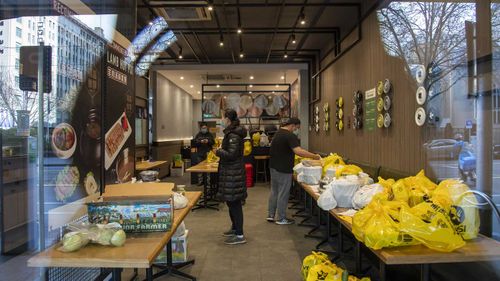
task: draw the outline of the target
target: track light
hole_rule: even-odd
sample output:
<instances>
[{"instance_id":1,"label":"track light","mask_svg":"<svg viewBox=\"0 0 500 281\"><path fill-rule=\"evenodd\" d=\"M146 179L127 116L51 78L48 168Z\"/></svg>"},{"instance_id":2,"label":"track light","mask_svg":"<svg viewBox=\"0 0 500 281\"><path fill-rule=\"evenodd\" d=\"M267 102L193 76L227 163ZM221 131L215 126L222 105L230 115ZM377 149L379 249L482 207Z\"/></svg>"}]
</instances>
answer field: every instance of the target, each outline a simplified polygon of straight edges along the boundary
<instances>
[{"instance_id":1,"label":"track light","mask_svg":"<svg viewBox=\"0 0 500 281\"><path fill-rule=\"evenodd\" d=\"M211 11L213 11L213 7L212 4L209 4L208 6L208 10Z\"/></svg>"},{"instance_id":2,"label":"track light","mask_svg":"<svg viewBox=\"0 0 500 281\"><path fill-rule=\"evenodd\" d=\"M306 23L306 18L304 13L301 13L300 18L300 23L301 25L305 25Z\"/></svg>"},{"instance_id":3,"label":"track light","mask_svg":"<svg viewBox=\"0 0 500 281\"><path fill-rule=\"evenodd\" d=\"M288 58L288 56L286 52L285 53L283 57L286 58L284 59Z\"/></svg>"},{"instance_id":4,"label":"track light","mask_svg":"<svg viewBox=\"0 0 500 281\"><path fill-rule=\"evenodd\" d=\"M178 58L181 59L183 59L182 50L182 48L179 48Z\"/></svg>"},{"instance_id":5,"label":"track light","mask_svg":"<svg viewBox=\"0 0 500 281\"><path fill-rule=\"evenodd\" d=\"M252 80L254 79L254 76L250 76L249 79Z\"/></svg>"},{"instance_id":6,"label":"track light","mask_svg":"<svg viewBox=\"0 0 500 281\"><path fill-rule=\"evenodd\" d=\"M218 88L220 88L220 85L218 84L215 86Z\"/></svg>"},{"instance_id":7,"label":"track light","mask_svg":"<svg viewBox=\"0 0 500 281\"><path fill-rule=\"evenodd\" d=\"M224 46L224 42L223 35L220 35L220 39L219 46L222 47Z\"/></svg>"},{"instance_id":8,"label":"track light","mask_svg":"<svg viewBox=\"0 0 500 281\"><path fill-rule=\"evenodd\" d=\"M243 50L240 50L239 58L240 56L240 58L244 58L244 55Z\"/></svg>"},{"instance_id":9,"label":"track light","mask_svg":"<svg viewBox=\"0 0 500 281\"><path fill-rule=\"evenodd\" d=\"M251 88L254 86L251 84L248 86Z\"/></svg>"},{"instance_id":10,"label":"track light","mask_svg":"<svg viewBox=\"0 0 500 281\"><path fill-rule=\"evenodd\" d=\"M294 34L291 35L291 40L292 44L296 44L296 39Z\"/></svg>"},{"instance_id":11,"label":"track light","mask_svg":"<svg viewBox=\"0 0 500 281\"><path fill-rule=\"evenodd\" d=\"M241 27L238 27L237 32L239 35L240 33L241 35L242 31Z\"/></svg>"}]
</instances>

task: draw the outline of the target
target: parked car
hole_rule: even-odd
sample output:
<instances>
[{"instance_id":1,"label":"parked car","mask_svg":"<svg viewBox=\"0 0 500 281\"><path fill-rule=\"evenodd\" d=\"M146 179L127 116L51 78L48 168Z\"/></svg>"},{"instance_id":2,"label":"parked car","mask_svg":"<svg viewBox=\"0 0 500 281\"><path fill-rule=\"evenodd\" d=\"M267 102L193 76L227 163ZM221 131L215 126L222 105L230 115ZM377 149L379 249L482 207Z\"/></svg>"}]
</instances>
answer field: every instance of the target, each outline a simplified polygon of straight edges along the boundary
<instances>
[{"instance_id":1,"label":"parked car","mask_svg":"<svg viewBox=\"0 0 500 281\"><path fill-rule=\"evenodd\" d=\"M497 144L493 146L493 155L494 159L500 159L500 144Z\"/></svg>"},{"instance_id":2,"label":"parked car","mask_svg":"<svg viewBox=\"0 0 500 281\"><path fill-rule=\"evenodd\" d=\"M457 141L453 139L436 139L424 144L424 148L426 149L427 159L458 159L459 147L456 146Z\"/></svg>"}]
</instances>

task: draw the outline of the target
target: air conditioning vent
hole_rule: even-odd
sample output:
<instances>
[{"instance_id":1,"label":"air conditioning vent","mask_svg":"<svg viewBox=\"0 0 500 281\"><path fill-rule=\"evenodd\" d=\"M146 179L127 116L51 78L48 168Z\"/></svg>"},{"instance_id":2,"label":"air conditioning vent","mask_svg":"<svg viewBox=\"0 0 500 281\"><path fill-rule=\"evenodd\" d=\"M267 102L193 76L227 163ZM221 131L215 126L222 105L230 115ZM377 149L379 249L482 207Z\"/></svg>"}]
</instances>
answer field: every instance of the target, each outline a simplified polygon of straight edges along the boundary
<instances>
[{"instance_id":1,"label":"air conditioning vent","mask_svg":"<svg viewBox=\"0 0 500 281\"><path fill-rule=\"evenodd\" d=\"M207 8L203 7L196 7L191 8L179 7L174 7L170 8L157 8L155 9L158 14L164 17L167 22L176 21L207 21L211 20L211 14L209 13Z\"/></svg>"}]
</instances>

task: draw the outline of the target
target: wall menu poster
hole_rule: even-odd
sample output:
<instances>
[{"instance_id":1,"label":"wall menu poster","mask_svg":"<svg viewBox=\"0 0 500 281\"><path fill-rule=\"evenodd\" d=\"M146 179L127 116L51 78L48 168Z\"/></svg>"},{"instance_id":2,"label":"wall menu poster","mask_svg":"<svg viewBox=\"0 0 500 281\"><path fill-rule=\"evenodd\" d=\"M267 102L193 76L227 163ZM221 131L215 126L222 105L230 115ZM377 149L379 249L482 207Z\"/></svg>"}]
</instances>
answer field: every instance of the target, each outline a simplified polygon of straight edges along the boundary
<instances>
[{"instance_id":1,"label":"wall menu poster","mask_svg":"<svg viewBox=\"0 0 500 281\"><path fill-rule=\"evenodd\" d=\"M115 43L109 44L106 52L105 79L106 83L105 108L104 163L106 184L119 183L130 181L134 174L135 166L135 157L134 152L135 144L135 140L133 132L135 125L135 108L134 87L135 80L133 74L133 67L126 59L126 49Z\"/></svg>"},{"instance_id":2,"label":"wall menu poster","mask_svg":"<svg viewBox=\"0 0 500 281\"><path fill-rule=\"evenodd\" d=\"M376 89L374 88L365 92L365 124L364 128L368 131L372 131L375 130L376 126L377 113L376 102Z\"/></svg>"},{"instance_id":3,"label":"wall menu poster","mask_svg":"<svg viewBox=\"0 0 500 281\"><path fill-rule=\"evenodd\" d=\"M58 100L56 104L56 122L53 127L49 127L50 141L50 148L45 159L45 181L46 185L44 203L47 211L98 193L100 193L102 169L101 143L102 79L101 61L98 59L90 61L90 68L74 79L80 84L79 88L63 88L64 93ZM62 72L57 74L65 78L67 74Z\"/></svg>"}]
</instances>

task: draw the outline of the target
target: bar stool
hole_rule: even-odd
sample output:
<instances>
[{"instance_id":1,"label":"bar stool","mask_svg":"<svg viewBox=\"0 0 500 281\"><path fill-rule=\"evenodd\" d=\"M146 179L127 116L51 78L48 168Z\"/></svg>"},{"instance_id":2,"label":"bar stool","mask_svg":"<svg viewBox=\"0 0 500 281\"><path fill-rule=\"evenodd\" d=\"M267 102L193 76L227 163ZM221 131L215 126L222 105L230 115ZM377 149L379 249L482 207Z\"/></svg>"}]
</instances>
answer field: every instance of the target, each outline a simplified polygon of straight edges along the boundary
<instances>
[{"instance_id":1,"label":"bar stool","mask_svg":"<svg viewBox=\"0 0 500 281\"><path fill-rule=\"evenodd\" d=\"M264 182L268 182L267 171L268 170L267 163L268 159L270 159L270 156L268 155L261 155L257 156L254 156L254 157L256 164L256 173L255 180L257 183L258 179L258 175L263 175L264 181Z\"/></svg>"}]
</instances>

